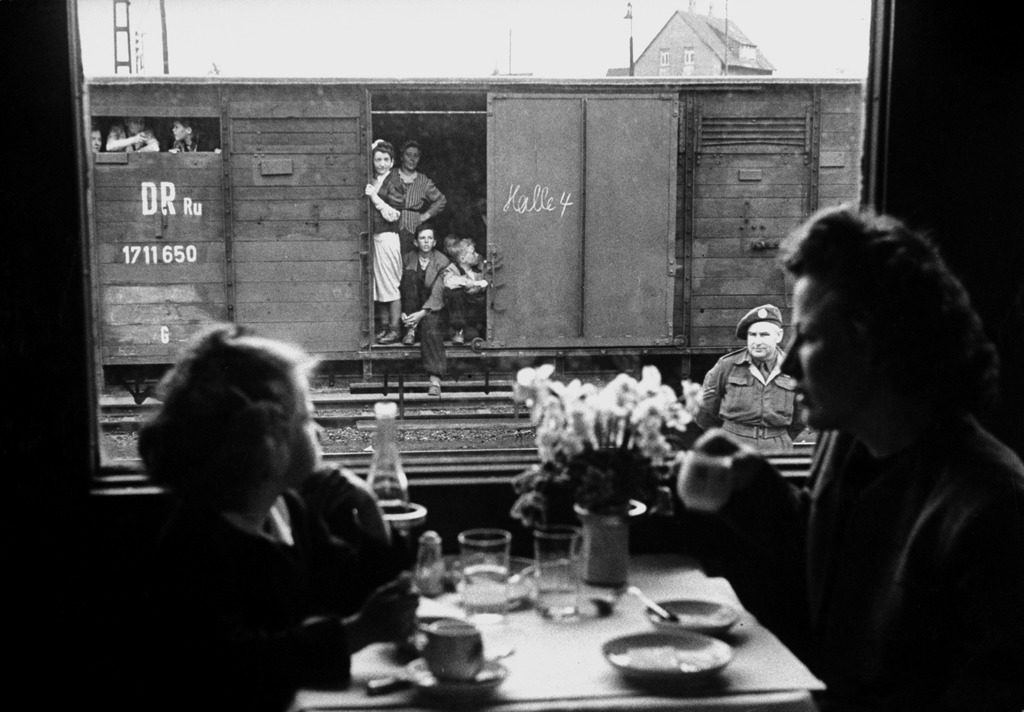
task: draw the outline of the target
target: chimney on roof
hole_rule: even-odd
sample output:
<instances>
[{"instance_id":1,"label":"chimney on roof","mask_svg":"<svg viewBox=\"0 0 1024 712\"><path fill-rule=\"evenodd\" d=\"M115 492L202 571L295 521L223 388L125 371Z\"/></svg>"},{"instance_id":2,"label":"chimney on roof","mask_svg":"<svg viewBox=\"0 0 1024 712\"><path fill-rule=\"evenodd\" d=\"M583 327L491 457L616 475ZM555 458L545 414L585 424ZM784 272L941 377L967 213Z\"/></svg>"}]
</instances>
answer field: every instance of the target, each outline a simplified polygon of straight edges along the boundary
<instances>
[{"instance_id":1,"label":"chimney on roof","mask_svg":"<svg viewBox=\"0 0 1024 712\"><path fill-rule=\"evenodd\" d=\"M722 17L722 12L719 11L719 6L723 0L709 0L707 13L708 17Z\"/></svg>"},{"instance_id":2,"label":"chimney on roof","mask_svg":"<svg viewBox=\"0 0 1024 712\"><path fill-rule=\"evenodd\" d=\"M689 0L688 5L688 12L692 14L697 12L696 4L697 5L696 0Z\"/></svg>"}]
</instances>

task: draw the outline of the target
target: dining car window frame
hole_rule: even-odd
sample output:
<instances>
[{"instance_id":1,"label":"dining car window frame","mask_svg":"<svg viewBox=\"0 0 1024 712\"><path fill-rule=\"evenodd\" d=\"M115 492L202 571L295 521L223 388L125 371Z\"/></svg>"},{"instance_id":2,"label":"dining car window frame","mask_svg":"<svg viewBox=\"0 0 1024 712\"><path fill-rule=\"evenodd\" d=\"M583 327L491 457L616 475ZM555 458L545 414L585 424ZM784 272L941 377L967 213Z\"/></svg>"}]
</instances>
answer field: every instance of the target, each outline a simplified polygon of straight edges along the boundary
<instances>
[{"instance_id":1,"label":"dining car window frame","mask_svg":"<svg viewBox=\"0 0 1024 712\"><path fill-rule=\"evenodd\" d=\"M862 110L864 119L861 161L861 203L883 205L885 168L886 113L889 109L888 92L890 88L888 72L892 54L892 42L888 25L891 21L895 0L871 0L871 30L868 40L870 45L867 78ZM99 408L100 378L91 387L93 421L91 425L92 455L93 464L89 487L93 493L154 493L162 491L150 483L145 475L140 460L110 461L103 457L100 444ZM412 468L411 479L415 482L418 478L453 484L473 476L467 472L465 478L450 474L450 465L440 458L432 459L427 455L417 459ZM805 474L812 458L809 452L770 454L769 459L785 473L797 478ZM77 123L83 136L88 138L91 127L88 109L82 102L83 79L80 61L76 61L72 81L75 87ZM79 173L79 192L84 206L90 200L87 189L89 158L84 155L80 159L83 168ZM74 3L69 13L69 32L74 53L79 51ZM91 226L84 212L82 220L83 244L89 245ZM99 373L95 363L94 345L90 343L88 358L93 373ZM88 306L88 318L96 321L95 303ZM82 154L92 150L84 139L79 147ZM87 332L90 336L95 333L95 324L90 324ZM86 247L85 262L92 259Z\"/></svg>"}]
</instances>

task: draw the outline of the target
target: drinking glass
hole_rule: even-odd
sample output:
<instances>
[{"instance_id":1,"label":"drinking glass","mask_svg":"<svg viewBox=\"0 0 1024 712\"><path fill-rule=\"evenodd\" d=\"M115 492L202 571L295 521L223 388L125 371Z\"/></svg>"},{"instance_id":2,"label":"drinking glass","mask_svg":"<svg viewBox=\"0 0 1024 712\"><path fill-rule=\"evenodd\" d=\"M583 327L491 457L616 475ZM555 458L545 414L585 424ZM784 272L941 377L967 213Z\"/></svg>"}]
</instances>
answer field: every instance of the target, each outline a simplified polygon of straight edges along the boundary
<instances>
[{"instance_id":1,"label":"drinking glass","mask_svg":"<svg viewBox=\"0 0 1024 712\"><path fill-rule=\"evenodd\" d=\"M569 620L579 617L580 571L582 540L579 528L567 525L538 527L534 533L536 598L536 608L542 617L554 620Z\"/></svg>"},{"instance_id":2,"label":"drinking glass","mask_svg":"<svg viewBox=\"0 0 1024 712\"><path fill-rule=\"evenodd\" d=\"M460 576L459 589L463 606L469 619L479 623L503 621L509 609L509 572L511 532L501 529L481 528L463 531L458 536L460 548Z\"/></svg>"}]
</instances>

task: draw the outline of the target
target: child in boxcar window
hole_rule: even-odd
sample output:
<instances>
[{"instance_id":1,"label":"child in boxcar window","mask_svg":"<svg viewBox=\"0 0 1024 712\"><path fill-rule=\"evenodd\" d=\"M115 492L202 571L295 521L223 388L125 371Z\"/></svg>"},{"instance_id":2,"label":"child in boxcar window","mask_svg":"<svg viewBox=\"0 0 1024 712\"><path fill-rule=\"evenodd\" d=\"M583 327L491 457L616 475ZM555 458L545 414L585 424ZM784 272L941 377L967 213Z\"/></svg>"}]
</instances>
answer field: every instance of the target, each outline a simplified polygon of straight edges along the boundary
<instances>
[{"instance_id":1,"label":"child in boxcar window","mask_svg":"<svg viewBox=\"0 0 1024 712\"><path fill-rule=\"evenodd\" d=\"M444 301L448 310L450 327L453 331L452 342L458 345L465 344L467 330L470 338L480 336L485 315L486 290L488 283L479 267L480 257L476 250L475 242L469 238L457 238L453 240L449 237L445 240L452 263L444 272Z\"/></svg>"},{"instance_id":2,"label":"child in boxcar window","mask_svg":"<svg viewBox=\"0 0 1024 712\"><path fill-rule=\"evenodd\" d=\"M152 130L146 127L144 119L137 117L126 117L123 124L115 124L110 128L106 144L106 151L151 152L160 151L159 143Z\"/></svg>"},{"instance_id":3,"label":"child in boxcar window","mask_svg":"<svg viewBox=\"0 0 1024 712\"><path fill-rule=\"evenodd\" d=\"M186 119L177 119L172 124L171 130L173 141L169 152L173 153L188 152L195 152L200 150L198 138L195 134L190 120Z\"/></svg>"},{"instance_id":4,"label":"child in boxcar window","mask_svg":"<svg viewBox=\"0 0 1024 712\"><path fill-rule=\"evenodd\" d=\"M373 163L374 177L365 189L365 194L369 197L374 208L371 212L373 240L373 298L375 302L377 320L382 326L375 336L376 343L384 345L396 343L400 338L401 299L400 284L402 273L402 259L399 226L400 212L405 203L406 189L394 168L394 149L391 143L378 139L372 145L371 151Z\"/></svg>"},{"instance_id":5,"label":"child in boxcar window","mask_svg":"<svg viewBox=\"0 0 1024 712\"><path fill-rule=\"evenodd\" d=\"M154 561L150 601L155 605L144 634L155 660L147 661L152 688L162 692L149 701L169 709L193 708L282 710L299 687L348 684L350 654L371 643L404 640L414 629L417 600L407 575L384 584L381 567L326 531L323 520L313 515L298 489L320 465L320 451L307 380L314 361L296 346L252 335L236 325L219 325L200 335L161 383L162 409L140 432L139 449L150 477L175 493L180 503L162 532Z\"/></svg>"},{"instance_id":6,"label":"child in boxcar window","mask_svg":"<svg viewBox=\"0 0 1024 712\"><path fill-rule=\"evenodd\" d=\"M416 239L417 249L406 254L403 261L403 272L401 284L402 304L402 321L407 330L402 342L407 345L414 344L418 337L421 347L422 362L430 380L428 395L441 396L441 378L446 372L446 358L441 327L440 313L444 307L443 292L443 273L450 264L449 259L434 248L436 243L433 226L428 223L421 223L417 229Z\"/></svg>"}]
</instances>

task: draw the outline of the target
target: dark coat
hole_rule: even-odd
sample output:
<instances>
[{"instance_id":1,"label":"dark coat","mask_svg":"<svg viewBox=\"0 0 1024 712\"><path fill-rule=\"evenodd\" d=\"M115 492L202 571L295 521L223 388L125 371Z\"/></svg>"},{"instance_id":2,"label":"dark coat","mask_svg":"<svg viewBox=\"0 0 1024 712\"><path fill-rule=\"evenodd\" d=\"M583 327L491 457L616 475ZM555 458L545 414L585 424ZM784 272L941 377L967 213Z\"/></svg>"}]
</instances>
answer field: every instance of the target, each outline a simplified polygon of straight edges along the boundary
<instances>
[{"instance_id":1,"label":"dark coat","mask_svg":"<svg viewBox=\"0 0 1024 712\"><path fill-rule=\"evenodd\" d=\"M807 489L795 489L768 467L749 489L734 497L721 513L746 542L745 568L731 572L742 600L769 626L778 632L828 685L824 709L1015 711L1024 708L1024 464L968 415L934 426L916 445L893 457L877 461L852 436L826 432L818 444Z\"/></svg>"},{"instance_id":2,"label":"dark coat","mask_svg":"<svg viewBox=\"0 0 1024 712\"><path fill-rule=\"evenodd\" d=\"M349 652L341 617L356 612L376 583L363 571L355 549L329 535L323 521L309 513L296 492L285 493L294 543L293 547L237 529L215 511L183 504L172 517L161 538L156 556L150 598L152 620L144 627L152 705L164 709L196 709L283 710L299 686L346 685L349 679Z\"/></svg>"}]
</instances>

